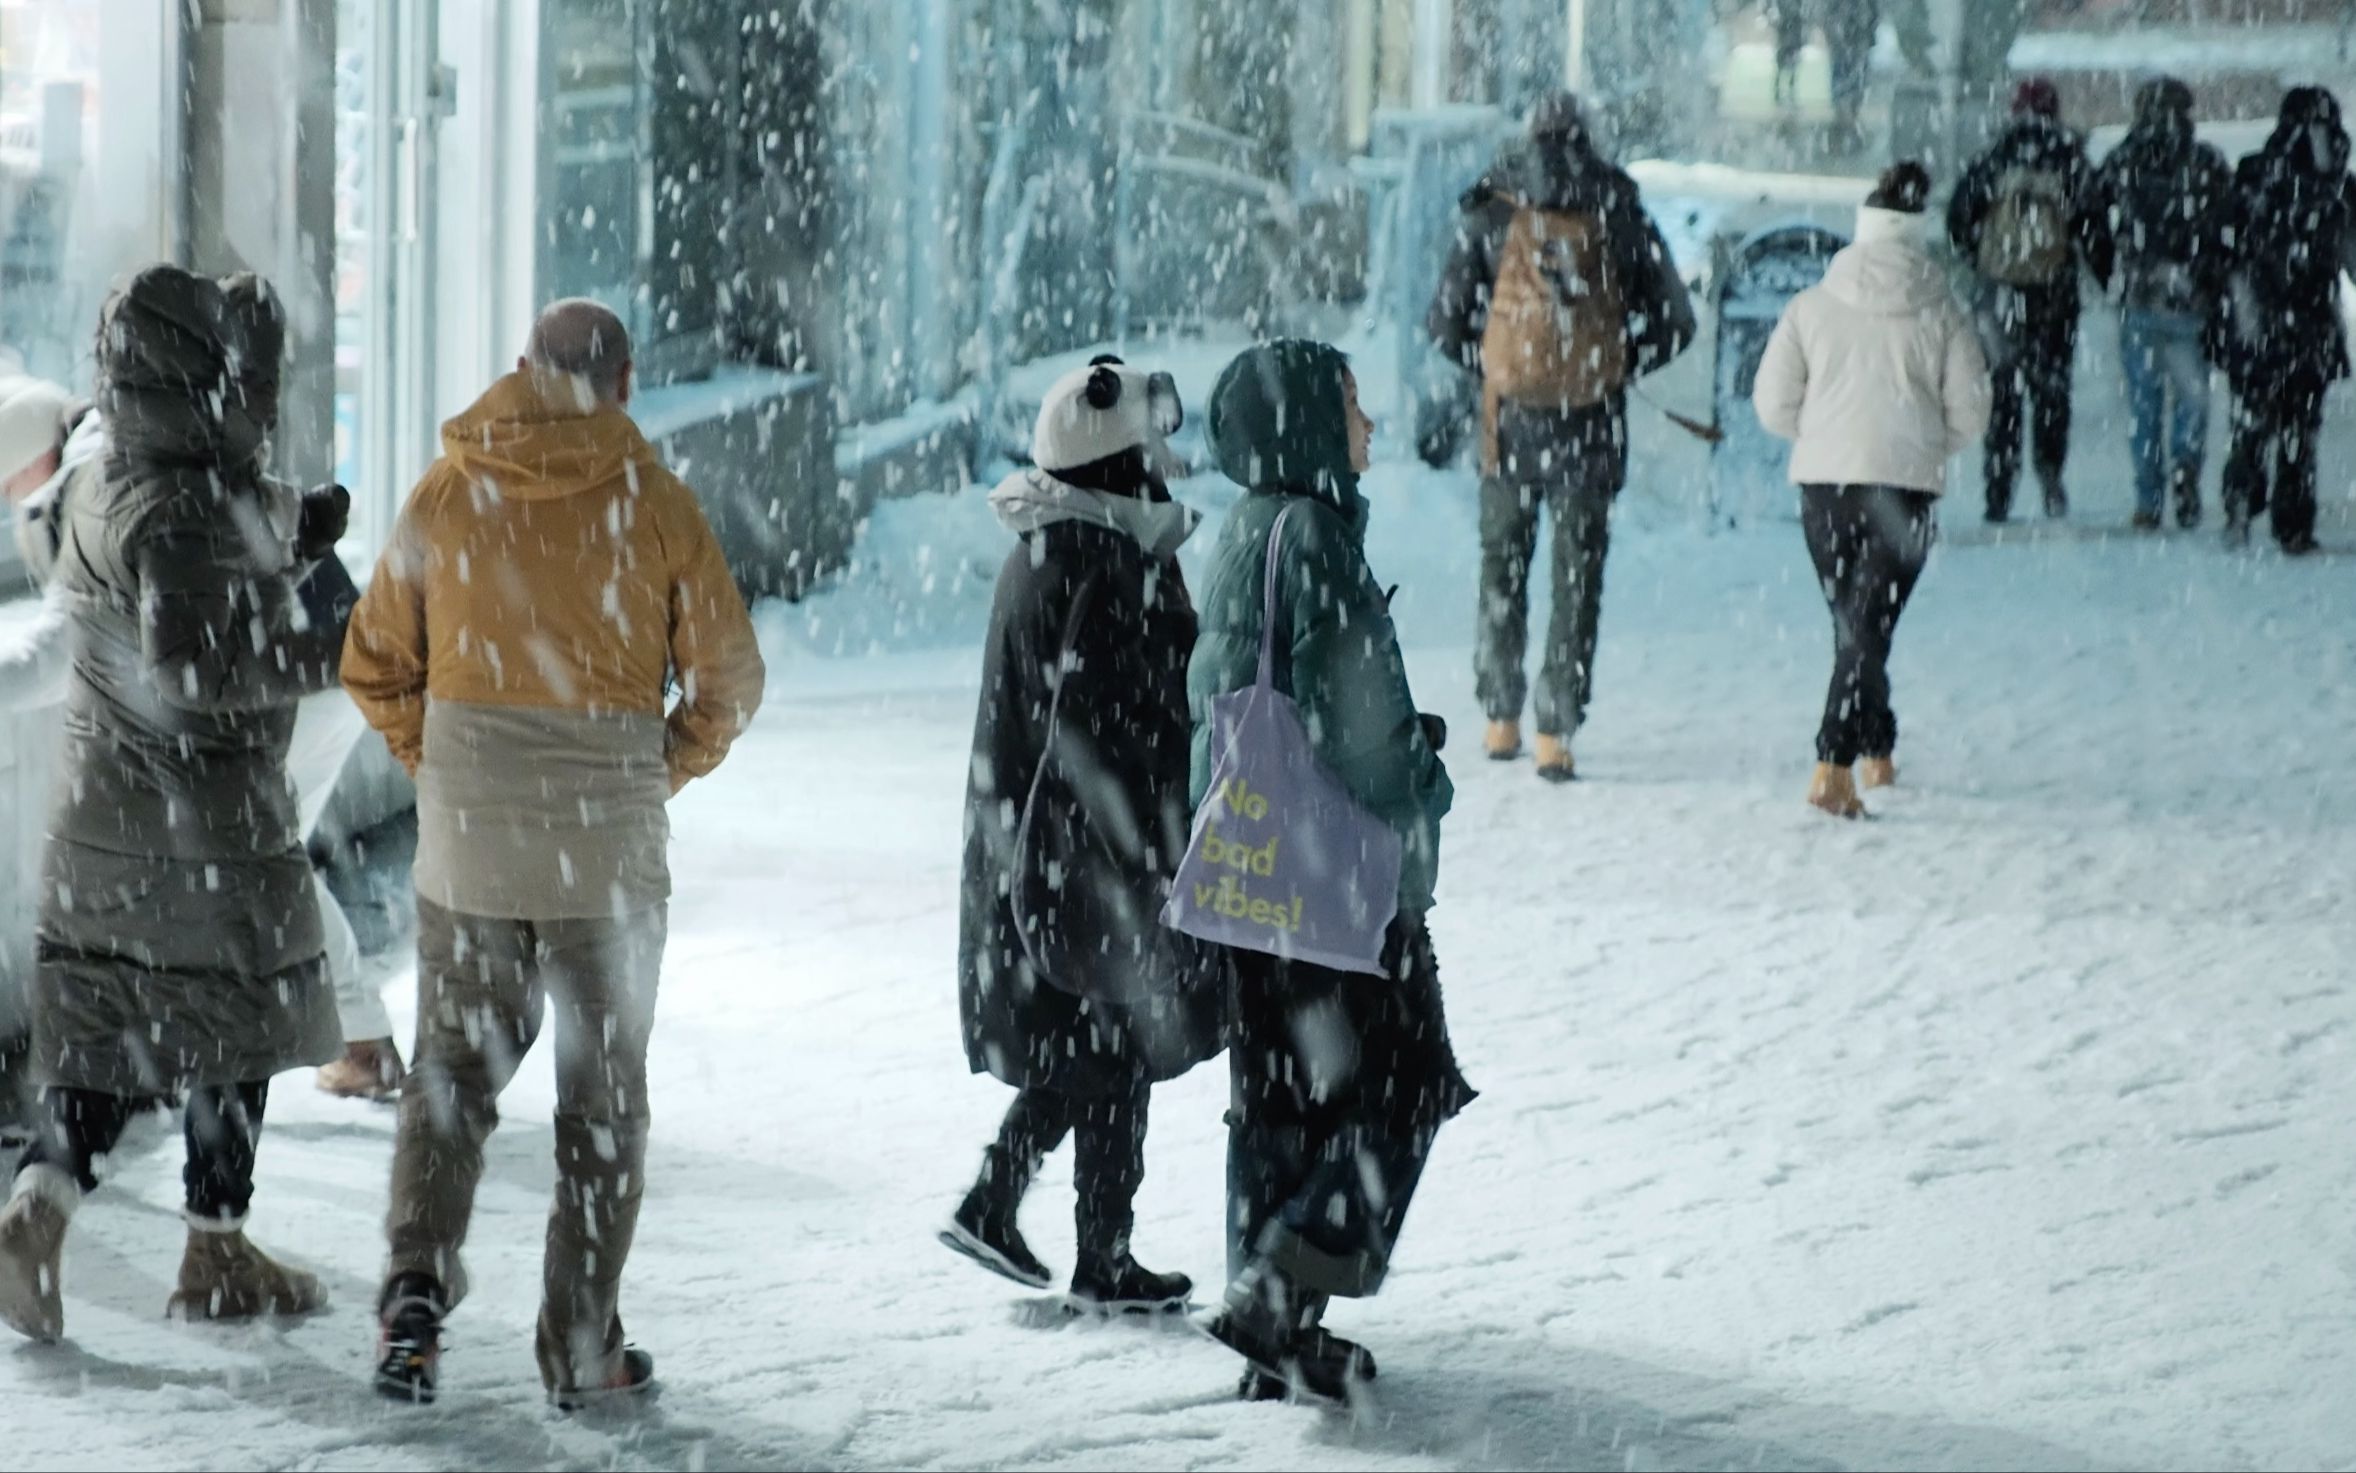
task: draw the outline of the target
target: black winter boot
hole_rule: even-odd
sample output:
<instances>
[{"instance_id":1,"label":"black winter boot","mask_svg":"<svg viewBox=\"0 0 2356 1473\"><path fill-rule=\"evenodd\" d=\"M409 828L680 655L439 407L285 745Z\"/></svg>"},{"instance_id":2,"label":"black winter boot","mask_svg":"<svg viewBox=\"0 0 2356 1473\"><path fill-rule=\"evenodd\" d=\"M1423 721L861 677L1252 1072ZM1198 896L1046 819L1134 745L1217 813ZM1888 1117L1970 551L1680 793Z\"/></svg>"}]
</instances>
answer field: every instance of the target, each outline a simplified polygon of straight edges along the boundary
<instances>
[{"instance_id":1,"label":"black winter boot","mask_svg":"<svg viewBox=\"0 0 2356 1473\"><path fill-rule=\"evenodd\" d=\"M2044 513L2049 520L2066 519L2069 513L2069 499L2061 479L2060 472L2041 473Z\"/></svg>"},{"instance_id":2,"label":"black winter boot","mask_svg":"<svg viewBox=\"0 0 2356 1473\"><path fill-rule=\"evenodd\" d=\"M2176 521L2180 529L2189 531L2199 528L2203 515L2199 472L2191 467L2181 467L2172 473L2173 496Z\"/></svg>"},{"instance_id":3,"label":"black winter boot","mask_svg":"<svg viewBox=\"0 0 2356 1473\"><path fill-rule=\"evenodd\" d=\"M1356 1346L1301 1323L1304 1301L1298 1290L1273 1269L1263 1264L1248 1268L1228 1288L1222 1307L1197 1323L1203 1333L1241 1355L1264 1377L1282 1384L1295 1398L1346 1407L1353 1387L1369 1379L1370 1359ZM1265 1386L1247 1381L1238 1394L1265 1393Z\"/></svg>"},{"instance_id":4,"label":"black winter boot","mask_svg":"<svg viewBox=\"0 0 2356 1473\"><path fill-rule=\"evenodd\" d=\"M1070 1297L1076 1309L1105 1315L1166 1313L1183 1310L1194 1285L1184 1274L1159 1274L1141 1267L1125 1250L1116 1255L1093 1252L1082 1252L1073 1275Z\"/></svg>"},{"instance_id":5,"label":"black winter boot","mask_svg":"<svg viewBox=\"0 0 2356 1473\"><path fill-rule=\"evenodd\" d=\"M984 1267L1028 1288L1047 1288L1055 1274L1030 1250L1017 1227L1017 1213L1025 1181L1010 1169L1004 1152L993 1146L986 1151L983 1172L954 1215L951 1224L939 1233L940 1242Z\"/></svg>"},{"instance_id":6,"label":"black winter boot","mask_svg":"<svg viewBox=\"0 0 2356 1473\"><path fill-rule=\"evenodd\" d=\"M375 1387L380 1395L391 1400L429 1406L436 1399L441 1324L446 1311L444 1290L431 1277L413 1272L396 1275L386 1287L380 1303L380 1333Z\"/></svg>"}]
</instances>

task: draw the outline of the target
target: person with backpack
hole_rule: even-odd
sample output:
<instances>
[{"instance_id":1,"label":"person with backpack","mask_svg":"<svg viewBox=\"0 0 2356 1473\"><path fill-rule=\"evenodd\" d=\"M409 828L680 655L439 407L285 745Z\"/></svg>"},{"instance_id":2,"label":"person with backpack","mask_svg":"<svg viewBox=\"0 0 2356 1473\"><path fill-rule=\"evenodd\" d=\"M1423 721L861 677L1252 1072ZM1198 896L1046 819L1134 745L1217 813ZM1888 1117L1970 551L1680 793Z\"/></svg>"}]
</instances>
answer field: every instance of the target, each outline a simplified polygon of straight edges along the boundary
<instances>
[{"instance_id":1,"label":"person with backpack","mask_svg":"<svg viewBox=\"0 0 2356 1473\"><path fill-rule=\"evenodd\" d=\"M1247 1360L1240 1395L1341 1401L1376 1369L1371 1355L1320 1325L1329 1298L1373 1295L1386 1276L1407 1209L1439 1127L1473 1098L1451 1050L1427 916L1436 898L1440 829L1454 792L1440 756L1445 724L1416 710L1385 593L1364 558L1368 505L1359 488L1373 434L1345 356L1323 343L1285 340L1248 349L1220 375L1210 405L1208 435L1219 469L1246 492L1224 521L1210 566L1187 688L1193 723L1192 794L1199 810L1221 759L1214 740L1214 702L1258 683L1269 608L1277 620L1268 647L1274 685L1294 702L1317 764L1361 811L1397 837L1396 910L1382 942L1379 977L1230 946L1229 1286L1201 1328Z\"/></svg>"},{"instance_id":2,"label":"person with backpack","mask_svg":"<svg viewBox=\"0 0 2356 1473\"><path fill-rule=\"evenodd\" d=\"M1993 373L1994 402L1985 444L1986 521L1996 525L2009 521L2021 469L2024 417L2047 517L2065 518L2070 507L2064 480L2072 422L2072 379L2081 307L2079 271L2084 264L2101 276L2108 271L2094 176L2078 136L2061 123L2059 93L2048 79L2022 81L2013 99L2013 121L1963 175L1947 210L1947 228L1953 246L1974 272L1980 287L1979 325Z\"/></svg>"},{"instance_id":3,"label":"person with backpack","mask_svg":"<svg viewBox=\"0 0 2356 1473\"><path fill-rule=\"evenodd\" d=\"M1150 1089L1220 1052L1225 980L1212 950L1160 925L1158 916L1190 830L1186 677L1197 621L1175 556L1201 518L1170 495L1158 464L1183 415L1174 382L1104 356L1049 388L1033 432L1033 463L991 493L992 510L1019 539L1000 570L986 644L967 795L959 944L960 1006L967 1063L1017 1090L975 1181L940 1240L988 1269L1033 1288L1052 1278L1018 1230L1018 1208L1045 1155L1069 1136L1074 1142L1077 1248L1069 1305L1096 1313L1169 1309L1186 1301L1192 1280L1143 1268L1130 1253L1134 1196L1142 1180Z\"/></svg>"},{"instance_id":4,"label":"person with backpack","mask_svg":"<svg viewBox=\"0 0 2356 1473\"><path fill-rule=\"evenodd\" d=\"M2228 542L2245 545L2255 516L2271 508L2272 532L2283 551L2296 557L2316 549L2316 464L2325 398L2330 387L2350 374L2350 359L2338 307L2338 276L2356 266L2356 184L2349 175L2350 143L2336 98L2320 87L2300 87L2286 94L2275 131L2259 151L2240 161L2232 191L2230 269L2212 336L2233 392L2232 442L2222 477Z\"/></svg>"},{"instance_id":5,"label":"person with backpack","mask_svg":"<svg viewBox=\"0 0 2356 1473\"><path fill-rule=\"evenodd\" d=\"M1511 146L1464 196L1457 236L1425 325L1443 354L1479 374L1482 387L1480 522L1482 563L1475 683L1489 723L1484 748L1493 761L1520 756L1530 579L1542 509L1553 521L1552 612L1536 694L1537 770L1548 781L1569 782L1577 776L1571 745L1591 701L1611 508L1627 477L1627 390L1636 380L1665 366L1691 343L1696 329L1691 300L1633 180L1598 153L1575 96L1551 95L1533 111L1526 139Z\"/></svg>"},{"instance_id":6,"label":"person with backpack","mask_svg":"<svg viewBox=\"0 0 2356 1473\"><path fill-rule=\"evenodd\" d=\"M2195 137L2192 90L2176 78L2148 81L2135 96L2133 126L2096 173L2097 209L2114 251L2099 281L2107 290L2115 277L2120 295L2120 342L2131 417L2130 446L2134 463L2137 529L2156 530L2162 525L2165 503L2172 498L2178 526L2191 530L2201 519L2201 480L2210 408L2209 325L2221 302L2228 266L2232 171L2221 154Z\"/></svg>"},{"instance_id":7,"label":"person with backpack","mask_svg":"<svg viewBox=\"0 0 2356 1473\"><path fill-rule=\"evenodd\" d=\"M1820 283L1792 300L1771 337L1757 373L1753 402L1766 429L1793 442L1789 476L1801 491L1802 529L1834 621L1835 661L1817 741L1818 760L1808 802L1838 818L1866 817L1854 768L1862 762L1865 787L1893 785L1898 725L1892 710L1887 666L1894 632L1927 560L1949 460L1985 430L1991 404L1988 374L1974 328L1927 249L1923 216L1932 181L1920 163L1902 162L1886 171L1858 215L1855 241L1835 256Z\"/></svg>"}]
</instances>

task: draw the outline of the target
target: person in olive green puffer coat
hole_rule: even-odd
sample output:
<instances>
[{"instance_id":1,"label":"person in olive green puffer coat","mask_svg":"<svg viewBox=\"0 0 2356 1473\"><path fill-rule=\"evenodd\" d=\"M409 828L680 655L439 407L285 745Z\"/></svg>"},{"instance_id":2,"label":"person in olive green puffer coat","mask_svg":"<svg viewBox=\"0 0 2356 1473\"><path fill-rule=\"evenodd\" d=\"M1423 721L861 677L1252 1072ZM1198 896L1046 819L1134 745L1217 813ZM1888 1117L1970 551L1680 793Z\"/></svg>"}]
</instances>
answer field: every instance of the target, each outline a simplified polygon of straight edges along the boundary
<instances>
[{"instance_id":1,"label":"person in olive green puffer coat","mask_svg":"<svg viewBox=\"0 0 2356 1473\"><path fill-rule=\"evenodd\" d=\"M1399 832L1404 844L1399 903L1382 955L1388 981L1245 950L1230 950L1229 1289L1201 1327L1248 1361L1240 1392L1247 1400L1296 1395L1338 1402L1375 1373L1371 1355L1320 1326L1327 1300L1377 1292L1438 1127L1473 1098L1450 1046L1426 914L1435 901L1440 827L1454 794L1439 754L1445 726L1416 711L1385 596L1362 553L1368 508L1357 490L1371 434L1344 356L1320 343L1281 342L1250 349L1222 374L1209 409L1209 435L1221 469L1249 492L1224 520L1199 608L1200 630L1189 672L1193 789L1198 805L1210 780L1211 699L1253 683L1257 674L1269 529L1292 506L1278 552L1279 686L1295 699L1318 757L1360 803Z\"/></svg>"}]
</instances>

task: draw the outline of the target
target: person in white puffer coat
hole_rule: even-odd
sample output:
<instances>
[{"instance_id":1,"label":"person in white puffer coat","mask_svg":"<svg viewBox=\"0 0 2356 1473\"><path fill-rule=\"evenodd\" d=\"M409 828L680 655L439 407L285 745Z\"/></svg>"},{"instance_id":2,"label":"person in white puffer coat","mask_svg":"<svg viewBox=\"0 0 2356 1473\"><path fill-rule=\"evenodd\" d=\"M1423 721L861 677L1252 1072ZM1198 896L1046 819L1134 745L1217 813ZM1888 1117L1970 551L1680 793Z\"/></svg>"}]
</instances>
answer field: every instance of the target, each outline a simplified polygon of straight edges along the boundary
<instances>
[{"instance_id":1,"label":"person in white puffer coat","mask_svg":"<svg viewBox=\"0 0 2356 1473\"><path fill-rule=\"evenodd\" d=\"M1859 214L1855 242L1835 256L1822 282L1791 301L1769 343L1755 380L1754 404L1765 428L1794 442L1789 477L1801 490L1803 530L1833 616L1836 653L1809 802L1836 817L1866 817L1854 768L1862 761L1865 787L1893 784L1898 726L1891 708L1887 663L1896 626L1928 558L1949 459L1984 434L1992 403L1988 370L1972 324L1928 250L1924 211L1932 181L1920 163L1902 162L1887 170Z\"/></svg>"}]
</instances>

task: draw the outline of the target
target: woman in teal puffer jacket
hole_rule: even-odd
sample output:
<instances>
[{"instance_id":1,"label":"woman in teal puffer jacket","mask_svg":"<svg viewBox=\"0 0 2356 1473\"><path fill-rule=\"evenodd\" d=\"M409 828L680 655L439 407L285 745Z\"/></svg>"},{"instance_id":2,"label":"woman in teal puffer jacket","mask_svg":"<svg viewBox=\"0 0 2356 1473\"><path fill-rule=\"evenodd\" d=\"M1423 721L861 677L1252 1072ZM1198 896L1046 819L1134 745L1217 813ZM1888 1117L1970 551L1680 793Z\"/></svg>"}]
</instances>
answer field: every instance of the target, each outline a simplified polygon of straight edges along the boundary
<instances>
[{"instance_id":1,"label":"woman in teal puffer jacket","mask_svg":"<svg viewBox=\"0 0 2356 1473\"><path fill-rule=\"evenodd\" d=\"M1370 1355L1319 1325L1327 1300L1376 1293L1437 1128L1473 1097L1450 1047L1426 916L1435 899L1440 827L1454 794L1439 754L1445 727L1416 711L1384 593L1363 556L1367 506L1358 488L1373 427L1361 410L1346 358L1326 344L1285 341L1249 349L1223 372L1209 408L1209 436L1221 470L1249 493L1225 519L1200 605L1201 631L1189 669L1193 794L1198 806L1210 782L1210 701L1254 682L1261 636L1268 532L1289 505L1277 585L1290 645L1277 679L1297 703L1319 758L1367 810L1395 828L1404 846L1398 910L1384 948L1389 982L1253 952L1231 951L1230 1288L1203 1328L1249 1360L1241 1394L1256 1399L1295 1393L1336 1401L1375 1370Z\"/></svg>"}]
</instances>

